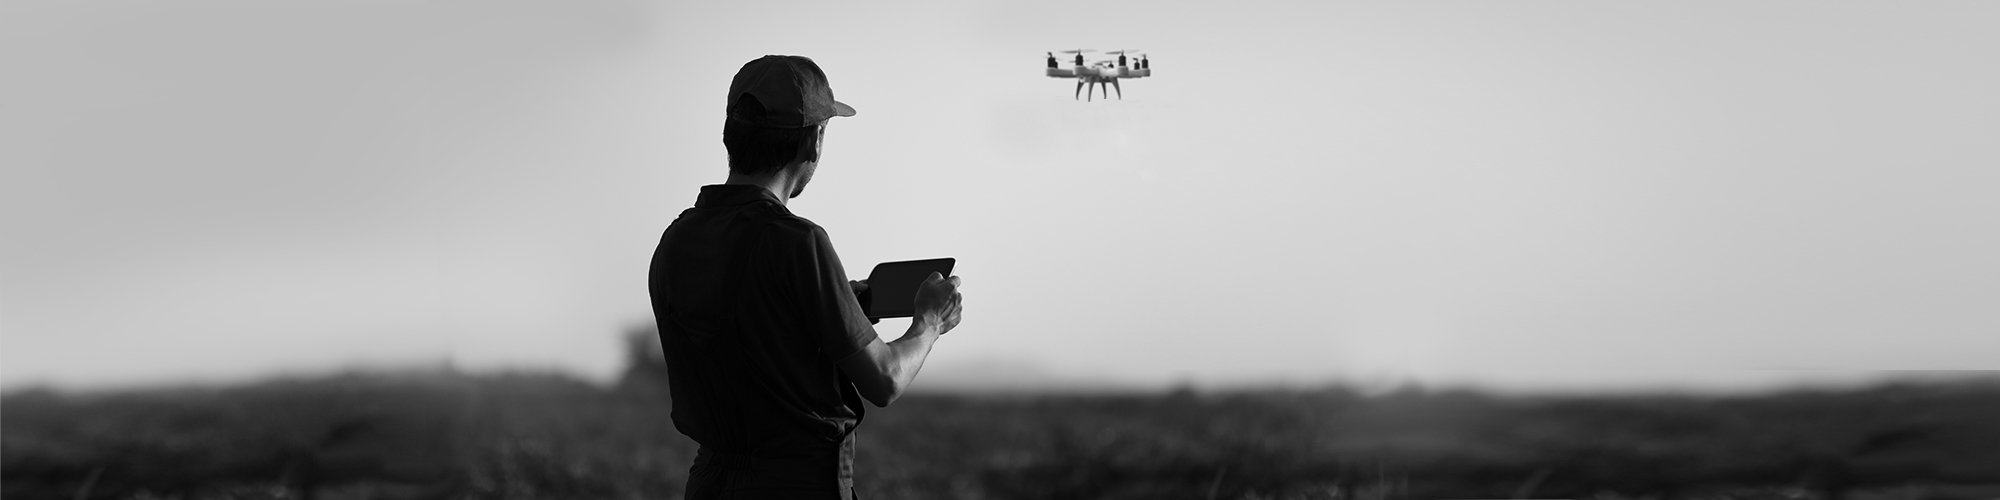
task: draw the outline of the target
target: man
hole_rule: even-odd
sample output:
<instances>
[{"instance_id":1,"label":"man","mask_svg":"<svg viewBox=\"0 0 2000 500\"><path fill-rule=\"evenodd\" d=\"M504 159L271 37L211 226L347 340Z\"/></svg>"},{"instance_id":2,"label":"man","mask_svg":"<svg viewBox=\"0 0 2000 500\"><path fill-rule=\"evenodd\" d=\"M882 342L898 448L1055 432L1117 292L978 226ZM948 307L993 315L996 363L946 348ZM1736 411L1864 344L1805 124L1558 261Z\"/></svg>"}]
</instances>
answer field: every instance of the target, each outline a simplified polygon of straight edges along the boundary
<instances>
[{"instance_id":1,"label":"man","mask_svg":"<svg viewBox=\"0 0 2000 500\"><path fill-rule=\"evenodd\" d=\"M788 200L800 196L817 168L827 120L835 116L854 116L853 108L833 100L824 72L809 59L797 56L766 56L743 65L731 83L724 133L730 172L724 184L703 186L694 207L685 211L665 230L650 267L649 287L666 359L675 428L701 445L686 486L688 499L852 499L853 432L865 414L862 400L885 407L899 397L917 373L936 339L959 324L959 278L931 274L916 292L916 312L906 333L894 342L882 342L855 298L867 283L849 281L824 229L786 209Z\"/></svg>"}]
</instances>

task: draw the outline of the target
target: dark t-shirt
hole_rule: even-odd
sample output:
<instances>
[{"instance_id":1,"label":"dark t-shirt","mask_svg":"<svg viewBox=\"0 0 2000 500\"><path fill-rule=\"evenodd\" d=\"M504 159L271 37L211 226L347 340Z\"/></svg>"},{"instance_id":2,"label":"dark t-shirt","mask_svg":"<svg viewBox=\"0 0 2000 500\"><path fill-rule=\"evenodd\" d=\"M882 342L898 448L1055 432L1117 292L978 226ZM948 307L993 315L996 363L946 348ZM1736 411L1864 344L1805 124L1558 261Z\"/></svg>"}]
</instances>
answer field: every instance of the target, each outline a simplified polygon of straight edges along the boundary
<instances>
[{"instance_id":1,"label":"dark t-shirt","mask_svg":"<svg viewBox=\"0 0 2000 500\"><path fill-rule=\"evenodd\" d=\"M704 185L694 207L683 212L665 231L652 261L648 284L667 362L674 426L702 446L688 483L690 498L756 489L836 491L846 499L852 486L852 431L865 415L862 398L836 364L878 339L854 295L825 230L810 221L791 214L763 186Z\"/></svg>"}]
</instances>

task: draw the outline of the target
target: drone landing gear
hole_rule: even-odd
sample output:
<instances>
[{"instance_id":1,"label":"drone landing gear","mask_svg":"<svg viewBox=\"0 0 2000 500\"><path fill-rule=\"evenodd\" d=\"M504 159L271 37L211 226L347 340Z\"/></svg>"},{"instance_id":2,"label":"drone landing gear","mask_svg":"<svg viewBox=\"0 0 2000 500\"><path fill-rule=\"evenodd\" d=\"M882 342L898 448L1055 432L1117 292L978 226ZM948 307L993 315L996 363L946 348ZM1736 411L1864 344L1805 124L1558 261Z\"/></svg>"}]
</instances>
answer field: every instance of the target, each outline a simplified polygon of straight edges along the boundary
<instances>
[{"instance_id":1,"label":"drone landing gear","mask_svg":"<svg viewBox=\"0 0 2000 500\"><path fill-rule=\"evenodd\" d=\"M1073 99L1079 95L1089 103L1093 94L1080 92L1090 92L1095 91L1107 97L1111 97L1113 89L1116 89L1119 99L1122 100L1122 88L1116 80L1096 81L1089 81L1079 80L1076 90L1078 91L1073 93Z\"/></svg>"}]
</instances>

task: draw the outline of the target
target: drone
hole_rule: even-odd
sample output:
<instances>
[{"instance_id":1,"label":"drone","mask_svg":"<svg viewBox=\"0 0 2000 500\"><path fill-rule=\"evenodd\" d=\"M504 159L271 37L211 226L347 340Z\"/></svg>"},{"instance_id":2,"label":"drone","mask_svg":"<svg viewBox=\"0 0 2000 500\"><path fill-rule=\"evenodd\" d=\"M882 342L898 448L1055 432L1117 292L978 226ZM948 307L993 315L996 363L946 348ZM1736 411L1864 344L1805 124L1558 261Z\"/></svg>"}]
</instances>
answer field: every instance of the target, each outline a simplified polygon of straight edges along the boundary
<instances>
[{"instance_id":1,"label":"drone","mask_svg":"<svg viewBox=\"0 0 2000 500\"><path fill-rule=\"evenodd\" d=\"M1086 64L1084 52L1100 52L1093 49L1075 49L1048 53L1046 76L1053 78L1076 78L1077 86L1072 98L1085 91L1086 86L1093 85L1109 98L1111 89L1116 89L1122 101L1122 89L1117 81L1121 78L1142 78L1150 76L1150 62L1138 49L1103 51L1103 55L1117 54L1116 58L1091 61ZM1061 67L1054 53L1073 54L1072 63L1068 68ZM1084 100L1090 101L1090 94L1081 94Z\"/></svg>"}]
</instances>

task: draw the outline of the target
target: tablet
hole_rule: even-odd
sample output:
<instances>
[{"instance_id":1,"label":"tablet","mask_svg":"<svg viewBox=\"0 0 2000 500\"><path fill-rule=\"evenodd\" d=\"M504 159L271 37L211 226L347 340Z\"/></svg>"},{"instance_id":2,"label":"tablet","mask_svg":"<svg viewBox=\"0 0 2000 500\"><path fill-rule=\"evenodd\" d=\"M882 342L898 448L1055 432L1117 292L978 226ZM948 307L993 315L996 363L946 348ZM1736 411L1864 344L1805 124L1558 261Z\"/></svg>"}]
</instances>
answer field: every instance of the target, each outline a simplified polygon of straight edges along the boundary
<instances>
[{"instance_id":1,"label":"tablet","mask_svg":"<svg viewBox=\"0 0 2000 500\"><path fill-rule=\"evenodd\" d=\"M937 272L946 277L950 276L955 261L954 257L933 259L881 263L874 267L868 278L869 287L862 305L870 319L914 316L914 297L919 285L931 272Z\"/></svg>"}]
</instances>

